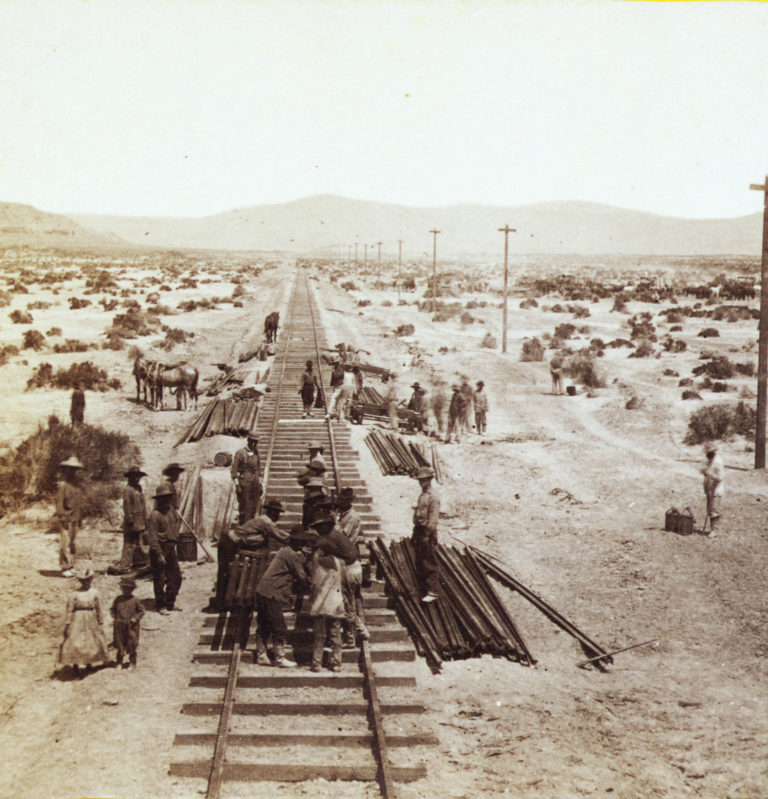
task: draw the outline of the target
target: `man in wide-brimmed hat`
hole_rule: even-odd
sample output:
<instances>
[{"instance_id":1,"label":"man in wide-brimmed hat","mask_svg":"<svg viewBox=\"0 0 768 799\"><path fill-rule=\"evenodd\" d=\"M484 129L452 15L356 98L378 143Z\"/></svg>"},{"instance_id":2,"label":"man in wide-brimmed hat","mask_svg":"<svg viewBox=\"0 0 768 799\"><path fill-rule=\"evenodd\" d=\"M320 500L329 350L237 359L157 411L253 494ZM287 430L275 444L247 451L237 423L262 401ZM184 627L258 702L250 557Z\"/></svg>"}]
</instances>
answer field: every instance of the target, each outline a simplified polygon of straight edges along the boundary
<instances>
[{"instance_id":1,"label":"man in wide-brimmed hat","mask_svg":"<svg viewBox=\"0 0 768 799\"><path fill-rule=\"evenodd\" d=\"M488 396L484 389L484 382L481 380L476 382L476 388L473 399L476 431L482 436L486 435L487 415L489 409Z\"/></svg>"},{"instance_id":2,"label":"man in wide-brimmed hat","mask_svg":"<svg viewBox=\"0 0 768 799\"><path fill-rule=\"evenodd\" d=\"M76 456L72 456L68 459L60 463L61 480L58 487L55 509L55 514L59 527L59 561L63 576L70 577L74 574L73 569L75 564L76 550L76 538L81 526L83 493L77 482L79 473L85 468Z\"/></svg>"},{"instance_id":3,"label":"man in wide-brimmed hat","mask_svg":"<svg viewBox=\"0 0 768 799\"><path fill-rule=\"evenodd\" d=\"M365 624L359 612L359 606L363 577L362 565L359 558L354 562L346 565L343 574L343 587L345 618L343 625L343 645L348 646L353 646L356 640L369 639L369 634ZM361 531L361 522L359 514L351 507L356 495L351 487L347 486L340 490L337 501L338 519L336 528L356 547Z\"/></svg>"},{"instance_id":4,"label":"man in wide-brimmed hat","mask_svg":"<svg viewBox=\"0 0 768 799\"><path fill-rule=\"evenodd\" d=\"M309 573L306 561L311 553L311 542L317 538L317 534L297 526L292 529L287 545L277 551L256 586L257 617L258 629L256 639L256 664L268 666L273 664L266 650L271 643L275 666L281 668L295 667L296 663L285 656L285 645L287 638L287 630L283 613L285 608L290 606L294 587L302 593L309 586Z\"/></svg>"},{"instance_id":5,"label":"man in wide-brimmed hat","mask_svg":"<svg viewBox=\"0 0 768 799\"><path fill-rule=\"evenodd\" d=\"M166 615L172 610L181 610L174 605L182 582L182 576L178 562L177 547L179 535L179 515L172 506L173 491L168 482L159 484L154 494L155 507L149 517L147 525L147 539L149 544L156 609L159 613Z\"/></svg>"},{"instance_id":6,"label":"man in wide-brimmed hat","mask_svg":"<svg viewBox=\"0 0 768 799\"><path fill-rule=\"evenodd\" d=\"M173 462L164 467L162 473L173 490L172 505L174 508L178 510L180 505L180 500L177 483L179 480L181 474L187 470L179 462Z\"/></svg>"},{"instance_id":7,"label":"man in wide-brimmed hat","mask_svg":"<svg viewBox=\"0 0 768 799\"><path fill-rule=\"evenodd\" d=\"M432 486L434 473L429 466L421 466L414 475L421 487L421 492L414 512L412 540L414 545L416 573L423 602L431 602L438 598L438 581L436 548L438 543L437 536L437 527L439 515L440 501Z\"/></svg>"},{"instance_id":8,"label":"man in wide-brimmed hat","mask_svg":"<svg viewBox=\"0 0 768 799\"><path fill-rule=\"evenodd\" d=\"M132 466L124 473L128 481L122 492L123 514L123 546L120 561L109 568L109 572L115 574L124 574L136 568L140 568L146 565L147 559L140 546L142 538L145 534L147 523L146 505L140 481L147 474L137 466Z\"/></svg>"},{"instance_id":9,"label":"man in wide-brimmed hat","mask_svg":"<svg viewBox=\"0 0 768 799\"><path fill-rule=\"evenodd\" d=\"M238 502L239 524L243 524L256 515L259 502L262 494L260 457L258 451L259 435L254 431L250 431L247 436L246 446L240 449L235 453L231 468L231 476L235 484Z\"/></svg>"},{"instance_id":10,"label":"man in wide-brimmed hat","mask_svg":"<svg viewBox=\"0 0 768 799\"><path fill-rule=\"evenodd\" d=\"M467 407L466 399L464 395L461 391L459 385L455 384L452 387L452 395L450 401L448 412L448 424L445 443L451 443L452 437L455 431L456 443L460 443L461 433L463 426L464 415Z\"/></svg>"}]
</instances>

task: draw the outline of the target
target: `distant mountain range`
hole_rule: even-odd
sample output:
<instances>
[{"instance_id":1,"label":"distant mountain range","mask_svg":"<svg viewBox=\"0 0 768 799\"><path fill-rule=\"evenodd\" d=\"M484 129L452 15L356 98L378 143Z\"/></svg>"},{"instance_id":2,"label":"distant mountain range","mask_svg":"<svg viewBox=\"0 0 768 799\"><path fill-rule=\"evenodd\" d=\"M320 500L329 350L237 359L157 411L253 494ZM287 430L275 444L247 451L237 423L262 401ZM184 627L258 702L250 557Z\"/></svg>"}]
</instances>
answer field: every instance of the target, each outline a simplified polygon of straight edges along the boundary
<instances>
[{"instance_id":1,"label":"distant mountain range","mask_svg":"<svg viewBox=\"0 0 768 799\"><path fill-rule=\"evenodd\" d=\"M416 207L348 199L330 195L319 195L281 204L253 206L199 218L105 216L73 213L66 216L47 214L28 206L0 203L0 247L47 241L50 246L136 246L238 250L275 250L346 255L358 242L358 257L362 262L368 244L368 260L376 261L378 250L375 242L382 241L382 258L397 258L397 241L402 238L404 259L431 258L433 238L430 229L441 231L437 238L438 257L485 253L497 259L503 250L503 235L497 230L507 224L517 230L509 236L510 253L688 255L759 255L762 247L762 213L727 219L680 219L589 202L552 202L510 207L475 205Z\"/></svg>"},{"instance_id":2,"label":"distant mountain range","mask_svg":"<svg viewBox=\"0 0 768 799\"><path fill-rule=\"evenodd\" d=\"M127 246L125 241L109 231L99 232L85 228L70 217L41 211L31 206L13 203L0 203L0 247L8 248L26 246L36 248L75 249L101 249Z\"/></svg>"}]
</instances>

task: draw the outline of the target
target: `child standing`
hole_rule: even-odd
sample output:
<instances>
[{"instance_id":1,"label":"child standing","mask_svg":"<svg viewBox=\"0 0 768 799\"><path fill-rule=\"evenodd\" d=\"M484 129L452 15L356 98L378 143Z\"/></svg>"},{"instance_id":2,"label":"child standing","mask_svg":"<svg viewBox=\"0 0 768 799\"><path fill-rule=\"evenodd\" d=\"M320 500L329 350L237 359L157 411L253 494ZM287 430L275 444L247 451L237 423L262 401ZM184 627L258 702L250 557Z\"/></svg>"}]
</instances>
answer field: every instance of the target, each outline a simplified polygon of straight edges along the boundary
<instances>
[{"instance_id":1,"label":"child standing","mask_svg":"<svg viewBox=\"0 0 768 799\"><path fill-rule=\"evenodd\" d=\"M113 631L115 644L117 649L117 663L126 668L130 665L131 670L136 668L140 628L140 621L144 613L139 601L133 594L136 587L136 581L129 577L123 577L120 581L121 594L115 598L111 607L111 611L114 621ZM123 662L126 654L129 658L129 663Z\"/></svg>"},{"instance_id":2,"label":"child standing","mask_svg":"<svg viewBox=\"0 0 768 799\"><path fill-rule=\"evenodd\" d=\"M102 627L103 622L99 594L92 586L94 571L89 567L82 567L77 574L80 584L78 589L70 595L67 604L64 637L59 654L59 664L72 666L76 676L80 676L79 665L85 665L89 671L93 663L99 662L108 663L110 659L105 636Z\"/></svg>"}]
</instances>

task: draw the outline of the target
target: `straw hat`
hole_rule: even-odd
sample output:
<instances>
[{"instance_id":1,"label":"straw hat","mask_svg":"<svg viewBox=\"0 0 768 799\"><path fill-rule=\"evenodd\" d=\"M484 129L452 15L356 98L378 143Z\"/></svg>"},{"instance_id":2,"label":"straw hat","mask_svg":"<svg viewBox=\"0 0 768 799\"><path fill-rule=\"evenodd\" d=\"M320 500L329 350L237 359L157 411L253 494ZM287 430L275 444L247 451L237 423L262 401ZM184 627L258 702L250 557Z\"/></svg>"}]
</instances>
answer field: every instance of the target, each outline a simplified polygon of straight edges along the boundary
<instances>
[{"instance_id":1,"label":"straw hat","mask_svg":"<svg viewBox=\"0 0 768 799\"><path fill-rule=\"evenodd\" d=\"M60 467L66 467L70 468L81 469L85 468L83 464L79 461L77 457L73 455L69 459L65 461L60 463Z\"/></svg>"},{"instance_id":2,"label":"straw hat","mask_svg":"<svg viewBox=\"0 0 768 799\"><path fill-rule=\"evenodd\" d=\"M355 496L354 491L351 487L348 486L341 489L338 495L338 500L345 500L350 501L354 500Z\"/></svg>"},{"instance_id":3,"label":"straw hat","mask_svg":"<svg viewBox=\"0 0 768 799\"><path fill-rule=\"evenodd\" d=\"M171 496L175 493L172 487L168 483L164 482L158 485L154 494L152 498L158 498L164 496Z\"/></svg>"},{"instance_id":4,"label":"straw hat","mask_svg":"<svg viewBox=\"0 0 768 799\"><path fill-rule=\"evenodd\" d=\"M324 445L317 440L314 440L309 443L307 447L309 451L315 450L324 451Z\"/></svg>"}]
</instances>

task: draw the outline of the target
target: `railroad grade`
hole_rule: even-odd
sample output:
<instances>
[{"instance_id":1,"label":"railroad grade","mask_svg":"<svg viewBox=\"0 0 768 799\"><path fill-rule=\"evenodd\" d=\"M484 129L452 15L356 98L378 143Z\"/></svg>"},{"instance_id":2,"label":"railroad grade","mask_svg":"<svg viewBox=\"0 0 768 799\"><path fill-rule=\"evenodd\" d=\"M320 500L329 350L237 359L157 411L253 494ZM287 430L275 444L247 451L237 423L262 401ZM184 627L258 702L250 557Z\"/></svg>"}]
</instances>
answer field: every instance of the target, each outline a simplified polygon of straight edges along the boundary
<instances>
[{"instance_id":1,"label":"railroad grade","mask_svg":"<svg viewBox=\"0 0 768 799\"><path fill-rule=\"evenodd\" d=\"M207 797L218 797L230 782L293 782L319 779L369 783L359 795L396 796L396 783L425 778L428 747L438 743L432 734L423 732L423 707L418 699L414 671L415 652L407 634L389 605L381 583L374 582L363 590L363 610L371 638L359 648L343 650L342 672L311 673L308 669L312 643L311 618L295 611L284 615L289 629L288 650L299 665L294 669L270 668L254 664L255 615L241 609L205 616L181 719L184 729L174 739L175 755L169 774L176 777L208 780ZM306 461L309 440L323 442L332 488L353 487L365 539L378 535L382 528L372 509L372 499L357 468L358 454L351 444L347 426L325 419L319 409L311 419L303 419L298 387L307 358L315 362L324 393L329 370L320 357L326 343L314 294L304 270L298 270L278 339L267 392L263 397L257 421L264 472L265 495L279 496L286 508L279 525L287 529L301 522L303 490L296 480L297 472ZM364 559L368 556L364 542L361 547Z\"/></svg>"}]
</instances>

